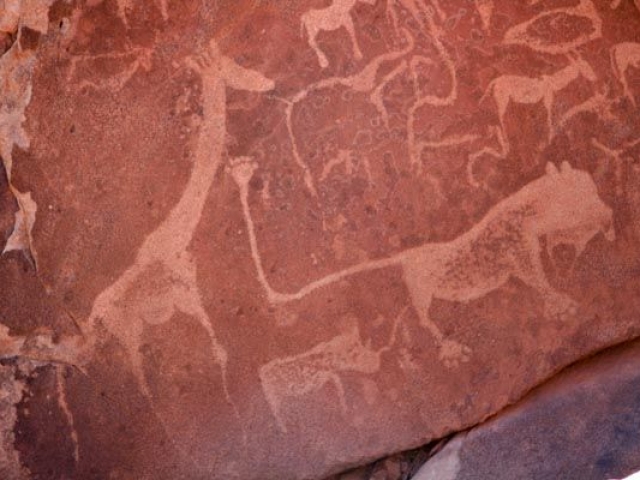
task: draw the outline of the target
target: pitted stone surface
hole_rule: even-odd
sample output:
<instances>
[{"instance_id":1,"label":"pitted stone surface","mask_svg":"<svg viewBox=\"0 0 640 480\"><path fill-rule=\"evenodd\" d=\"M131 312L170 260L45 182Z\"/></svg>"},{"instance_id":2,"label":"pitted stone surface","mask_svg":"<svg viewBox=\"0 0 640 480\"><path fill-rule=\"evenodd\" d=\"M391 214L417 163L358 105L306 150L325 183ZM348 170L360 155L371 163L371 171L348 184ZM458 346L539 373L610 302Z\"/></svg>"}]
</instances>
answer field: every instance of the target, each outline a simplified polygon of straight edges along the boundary
<instances>
[{"instance_id":1,"label":"pitted stone surface","mask_svg":"<svg viewBox=\"0 0 640 480\"><path fill-rule=\"evenodd\" d=\"M0 59L3 94L0 115L0 150L7 178L0 216L3 238L0 355L8 362L28 362L30 373L14 377L25 384L32 408L52 410L69 442L43 441L51 455L36 450L34 438L20 437L20 460L30 472L51 470L51 458L65 459L49 478L221 478L290 479L319 478L400 450L414 447L482 422L575 360L640 335L640 108L640 14L636 2L581 0L510 2L506 0L308 0L296 2L133 0L6 0L0 10L0 31L7 50ZM36 438L43 417L18 408L16 424Z\"/></svg>"}]
</instances>

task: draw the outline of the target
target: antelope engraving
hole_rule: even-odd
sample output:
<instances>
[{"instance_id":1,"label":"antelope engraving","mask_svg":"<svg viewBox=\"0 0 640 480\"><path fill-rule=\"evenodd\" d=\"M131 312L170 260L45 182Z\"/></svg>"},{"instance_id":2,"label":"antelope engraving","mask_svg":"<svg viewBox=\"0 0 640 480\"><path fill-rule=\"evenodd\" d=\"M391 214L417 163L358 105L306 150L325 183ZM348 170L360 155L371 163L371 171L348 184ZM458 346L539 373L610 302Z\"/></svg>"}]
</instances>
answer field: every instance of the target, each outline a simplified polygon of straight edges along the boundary
<instances>
[{"instance_id":1,"label":"antelope engraving","mask_svg":"<svg viewBox=\"0 0 640 480\"><path fill-rule=\"evenodd\" d=\"M470 349L453 340L446 338L430 317L429 310L433 298L459 302L467 302L477 299L502 286L511 277L518 278L543 296L546 316L563 318L575 312L576 302L565 294L556 290L547 280L540 256L541 248L540 237L573 239L572 233L579 232L580 241L589 240L602 231L611 242L615 237L612 218L613 212L598 196L597 188L589 173L574 169L565 161L559 171L552 162L547 164L545 175L531 182L493 207L480 222L458 237L448 242L429 243L397 253L390 257L370 260L313 281L293 292L285 293L274 290L267 279L258 247L255 229L248 202L249 191L248 184L257 166L251 159L245 157L234 160L231 173L238 186L252 254L259 280L270 303L279 304L301 300L316 290L326 287L355 274L391 267L401 267L407 289L422 326L430 332L439 350L439 357L447 367L469 359Z\"/></svg>"},{"instance_id":2,"label":"antelope engraving","mask_svg":"<svg viewBox=\"0 0 640 480\"><path fill-rule=\"evenodd\" d=\"M504 119L510 102L521 104L535 104L542 101L547 114L547 125L550 139L553 135L554 130L553 121L553 107L555 94L562 90L582 76L592 82L596 81L597 77L591 66L583 59L577 55L569 55L570 63L565 67L552 74L534 78L516 75L503 75L496 78L491 81L480 101L484 101L488 95L492 95L497 106L499 119L502 132L506 137L506 131Z\"/></svg>"},{"instance_id":3,"label":"antelope engraving","mask_svg":"<svg viewBox=\"0 0 640 480\"><path fill-rule=\"evenodd\" d=\"M365 374L376 374L380 369L382 355L390 350L395 345L398 322L409 307L405 307L393 322L389 342L378 350L371 349L370 341L362 343L357 321L343 333L326 342L321 343L301 354L284 358L278 358L260 367L259 375L265 397L274 416L278 427L283 432L288 432L282 413L282 403L286 398L299 397L319 391L327 384L332 384L336 391L342 413L347 415L348 409L344 386L339 374L341 372L355 372Z\"/></svg>"},{"instance_id":4,"label":"antelope engraving","mask_svg":"<svg viewBox=\"0 0 640 480\"><path fill-rule=\"evenodd\" d=\"M332 4L326 8L318 9L312 9L302 14L301 19L301 30L306 30L309 45L315 52L318 58L319 63L322 68L326 68L329 63L327 57L317 44L317 35L323 31L331 32L339 29L343 27L347 30L352 43L354 55L359 60L363 56L358 43L354 25L350 12L358 0L333 0ZM365 3L371 5L375 4L376 0L359 0Z\"/></svg>"},{"instance_id":5,"label":"antelope engraving","mask_svg":"<svg viewBox=\"0 0 640 480\"><path fill-rule=\"evenodd\" d=\"M235 408L228 391L226 375L227 352L217 339L209 317L205 310L197 284L196 266L187 250L200 219L213 178L222 161L226 130L226 87L255 92L264 92L272 89L275 83L258 72L240 66L220 52L216 43L212 40L206 51L194 58L187 59L187 65L200 73L203 84L203 118L196 147L192 172L182 196L164 221L146 237L138 251L134 263L111 285L95 299L88 321L90 348L97 342L97 325L101 324L109 334L116 338L126 350L134 373L144 395L153 399L145 378L141 348L144 324L161 324L169 321L176 311L180 311L196 319L209 337L213 356L222 371L224 393L229 403Z\"/></svg>"},{"instance_id":6,"label":"antelope engraving","mask_svg":"<svg viewBox=\"0 0 640 480\"><path fill-rule=\"evenodd\" d=\"M624 94L632 103L634 107L637 105L633 92L631 92L626 75L627 71L630 67L640 68L640 43L628 42L623 42L613 46L610 51L610 56L613 72L622 85Z\"/></svg>"}]
</instances>

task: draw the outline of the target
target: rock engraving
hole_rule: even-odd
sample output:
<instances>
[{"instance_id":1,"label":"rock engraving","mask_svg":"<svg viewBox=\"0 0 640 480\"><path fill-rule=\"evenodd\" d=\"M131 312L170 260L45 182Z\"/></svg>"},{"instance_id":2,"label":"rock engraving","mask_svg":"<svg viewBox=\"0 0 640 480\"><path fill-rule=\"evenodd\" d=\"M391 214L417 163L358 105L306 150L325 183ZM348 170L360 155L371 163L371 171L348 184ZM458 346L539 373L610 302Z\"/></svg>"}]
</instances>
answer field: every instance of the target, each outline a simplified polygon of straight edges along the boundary
<instances>
[{"instance_id":1,"label":"rock engraving","mask_svg":"<svg viewBox=\"0 0 640 480\"><path fill-rule=\"evenodd\" d=\"M602 20L592 0L580 0L578 5L573 7L561 7L544 11L525 22L514 26L505 33L503 44L510 44L521 45L542 53L557 54L565 54L589 42L602 37ZM554 42L548 41L535 34L538 25L547 23L552 24L568 17L573 17L587 19L591 24L591 29L581 29L579 34L573 38L566 38L561 42Z\"/></svg>"},{"instance_id":2,"label":"rock engraving","mask_svg":"<svg viewBox=\"0 0 640 480\"><path fill-rule=\"evenodd\" d=\"M395 343L398 324L408 307L405 307L393 322L389 339L386 345L377 350L372 349L369 340L363 344L357 322L345 332L326 342L321 343L309 350L298 355L276 359L260 367L259 374L265 397L281 431L288 432L282 412L282 404L287 398L299 397L319 391L327 384L332 384L336 390L341 410L345 416L349 411L344 386L339 372L355 372L365 374L374 374L380 370L382 355L391 350Z\"/></svg>"},{"instance_id":3,"label":"rock engraving","mask_svg":"<svg viewBox=\"0 0 640 480\"><path fill-rule=\"evenodd\" d=\"M408 54L415 46L414 39L407 30L403 29L405 36L406 46L396 51L387 52L374 58L363 68L358 72L352 75L343 77L330 77L308 85L290 99L281 99L287 106L285 112L287 129L292 147L293 156L296 163L303 171L305 185L309 192L317 197L317 190L311 172L300 151L294 130L293 119L294 107L308 97L311 92L338 87L345 87L356 93L369 93L369 100L375 107L383 120L387 125L389 116L385 106L383 96L384 88L397 76L407 69L407 63L402 61L377 83L378 72L385 63L392 62Z\"/></svg>"},{"instance_id":4,"label":"rock engraving","mask_svg":"<svg viewBox=\"0 0 640 480\"><path fill-rule=\"evenodd\" d=\"M328 67L329 63L325 54L320 48L317 43L317 36L322 31L331 32L344 27L347 31L352 42L354 55L357 59L361 59L363 56L359 46L355 29L350 12L358 0L333 0L332 4L326 8L318 9L311 9L301 15L301 30L306 32L309 45L317 55L319 63L322 68ZM375 4L376 0L359 0L370 5Z\"/></svg>"},{"instance_id":5,"label":"rock engraving","mask_svg":"<svg viewBox=\"0 0 640 480\"><path fill-rule=\"evenodd\" d=\"M213 357L222 370L223 386L227 400L235 408L228 390L226 373L227 352L217 339L209 317L205 310L197 284L196 267L187 249L200 218L214 176L222 161L226 130L226 87L260 93L274 88L274 82L256 71L242 67L220 52L216 42L212 40L205 52L187 61L188 65L200 74L203 82L203 123L200 129L192 172L182 197L159 227L147 236L137 253L134 264L96 298L88 322L91 341L97 341L95 329L99 323L126 348L135 376L148 399L153 397L147 385L143 368L143 358L140 350L144 325L164 323L171 319L175 311L180 311L195 318L206 332L210 340Z\"/></svg>"},{"instance_id":6,"label":"rock engraving","mask_svg":"<svg viewBox=\"0 0 640 480\"><path fill-rule=\"evenodd\" d=\"M497 107L499 120L503 135L508 143L508 137L506 133L505 116L510 103L529 104L543 103L547 116L547 124L549 139L553 136L554 131L553 112L554 99L555 95L581 76L592 82L597 81L597 76L588 62L576 54L569 54L570 63L565 67L549 75L543 75L537 78L515 75L503 75L491 80L480 102L484 101L487 96L492 95Z\"/></svg>"},{"instance_id":7,"label":"rock engraving","mask_svg":"<svg viewBox=\"0 0 640 480\"><path fill-rule=\"evenodd\" d=\"M466 302L477 299L502 286L512 277L518 278L543 296L546 316L563 318L575 312L577 305L569 296L555 289L547 280L540 256L541 248L540 237L545 236L554 244L562 241L577 242L576 248L580 253L586 242L602 231L611 242L615 239L612 209L602 202L590 174L572 167L565 161L559 171L552 162L547 164L546 174L530 183L492 208L482 220L465 233L448 242L430 243L400 252L390 257L367 261L308 283L295 292L285 293L274 290L268 282L259 250L248 201L248 184L258 164L245 157L233 164L232 175L238 185L253 258L259 280L270 303L277 304L300 300L315 291L355 274L391 267L400 267L411 299L420 319L420 324L431 333L439 350L439 357L446 366L456 366L459 362L468 360L471 351L468 347L446 337L430 317L429 311L433 298L459 302Z\"/></svg>"}]
</instances>

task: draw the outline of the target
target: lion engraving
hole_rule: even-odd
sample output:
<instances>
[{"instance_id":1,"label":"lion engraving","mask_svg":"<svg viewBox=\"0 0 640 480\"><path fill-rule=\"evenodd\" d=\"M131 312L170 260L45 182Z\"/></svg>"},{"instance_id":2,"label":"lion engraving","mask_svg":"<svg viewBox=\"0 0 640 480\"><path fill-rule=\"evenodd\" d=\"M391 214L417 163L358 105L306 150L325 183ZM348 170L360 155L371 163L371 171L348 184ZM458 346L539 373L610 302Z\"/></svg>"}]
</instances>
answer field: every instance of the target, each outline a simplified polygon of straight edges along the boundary
<instances>
[{"instance_id":1,"label":"lion engraving","mask_svg":"<svg viewBox=\"0 0 640 480\"><path fill-rule=\"evenodd\" d=\"M547 237L547 247L564 242L572 243L579 256L589 240L602 232L609 241L615 240L612 209L600 199L596 185L588 172L572 168L567 162L563 162L559 170L552 162L547 163L545 174L529 183L491 208L484 218L467 231L451 241L425 244L395 254L386 258L370 260L311 282L294 293L277 292L269 284L262 263L248 203L248 183L257 165L251 159L245 157L235 160L231 173L238 184L254 262L258 273L258 278L270 303L277 304L300 300L314 291L358 273L394 266L401 267L404 280L422 326L431 333L439 349L439 356L446 366L456 366L459 362L468 360L471 352L468 347L446 337L431 319L429 313L433 298L457 302L468 302L482 297L504 285L511 278L517 278L538 292L543 298L546 317L563 318L574 313L577 305L573 299L550 285L543 268L541 237Z\"/></svg>"}]
</instances>

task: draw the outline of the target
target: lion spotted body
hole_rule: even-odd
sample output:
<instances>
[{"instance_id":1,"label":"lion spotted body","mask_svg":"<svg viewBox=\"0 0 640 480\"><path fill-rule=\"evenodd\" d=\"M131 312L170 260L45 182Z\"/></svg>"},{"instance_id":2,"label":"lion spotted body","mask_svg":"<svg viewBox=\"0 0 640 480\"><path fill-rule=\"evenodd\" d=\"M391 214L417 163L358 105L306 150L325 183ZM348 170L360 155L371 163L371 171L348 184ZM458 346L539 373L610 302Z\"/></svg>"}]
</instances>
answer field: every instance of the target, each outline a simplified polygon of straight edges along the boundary
<instances>
[{"instance_id":1,"label":"lion spotted body","mask_svg":"<svg viewBox=\"0 0 640 480\"><path fill-rule=\"evenodd\" d=\"M551 163L547 164L546 174L534 180L490 209L484 218L466 232L448 242L427 243L382 259L370 260L311 282L293 294L276 292L267 281L258 250L253 223L248 206L247 184L254 167L242 162L234 176L238 182L254 260L260 281L271 303L283 303L300 300L316 290L332 284L354 274L389 267L401 267L406 285L422 326L430 331L440 349L440 358L448 367L467 360L471 352L469 348L445 337L428 315L433 298L459 302L467 302L481 297L501 287L511 278L517 278L538 292L544 301L546 316L564 318L576 309L576 302L550 284L543 267L541 237L545 237L551 246L564 241L574 245L579 256L589 240L602 231L609 240L615 239L613 227L613 212L599 197L596 186L588 172L573 168L565 161L560 170Z\"/></svg>"}]
</instances>

